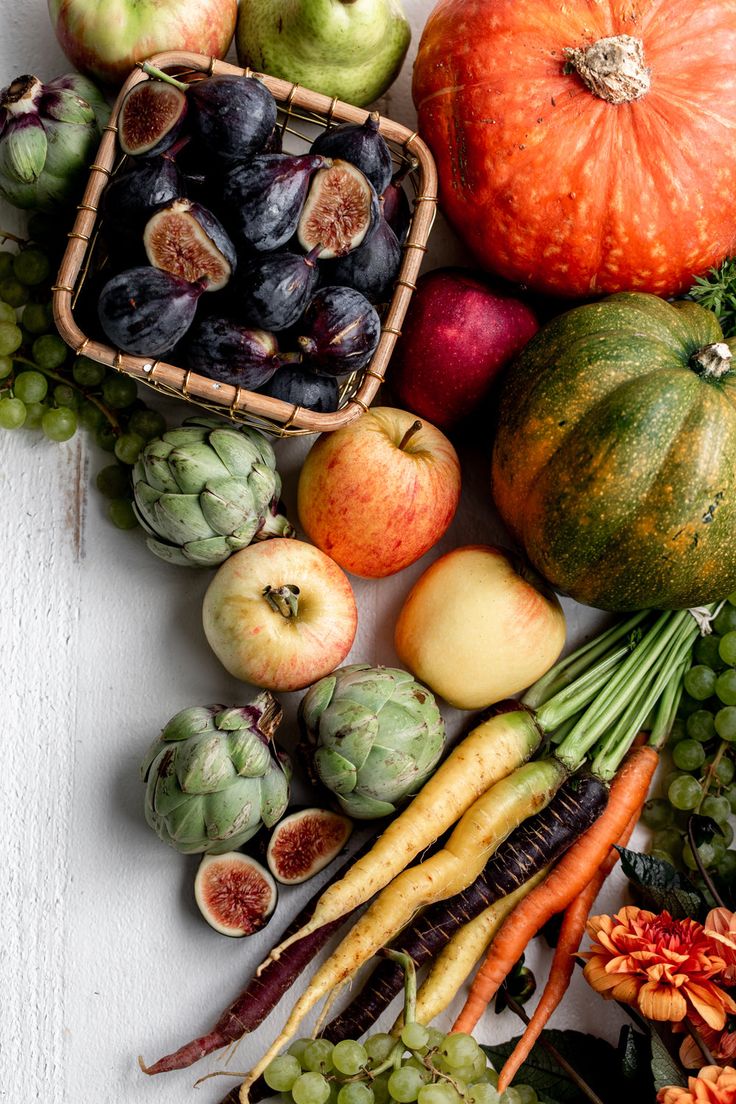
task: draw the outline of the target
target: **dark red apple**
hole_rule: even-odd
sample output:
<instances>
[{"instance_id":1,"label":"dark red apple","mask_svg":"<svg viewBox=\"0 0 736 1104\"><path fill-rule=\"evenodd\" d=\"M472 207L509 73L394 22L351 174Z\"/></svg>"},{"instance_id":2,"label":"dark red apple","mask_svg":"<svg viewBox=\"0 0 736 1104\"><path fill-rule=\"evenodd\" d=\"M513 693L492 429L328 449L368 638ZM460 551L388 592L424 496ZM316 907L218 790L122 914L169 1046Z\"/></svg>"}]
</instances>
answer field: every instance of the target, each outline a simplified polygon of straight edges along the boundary
<instances>
[{"instance_id":1,"label":"dark red apple","mask_svg":"<svg viewBox=\"0 0 736 1104\"><path fill-rule=\"evenodd\" d=\"M441 268L426 273L418 281L392 361L388 381L401 406L446 430L474 412L487 395L498 373L523 347L539 328L535 315L528 305L472 271L459 268Z\"/></svg>"}]
</instances>

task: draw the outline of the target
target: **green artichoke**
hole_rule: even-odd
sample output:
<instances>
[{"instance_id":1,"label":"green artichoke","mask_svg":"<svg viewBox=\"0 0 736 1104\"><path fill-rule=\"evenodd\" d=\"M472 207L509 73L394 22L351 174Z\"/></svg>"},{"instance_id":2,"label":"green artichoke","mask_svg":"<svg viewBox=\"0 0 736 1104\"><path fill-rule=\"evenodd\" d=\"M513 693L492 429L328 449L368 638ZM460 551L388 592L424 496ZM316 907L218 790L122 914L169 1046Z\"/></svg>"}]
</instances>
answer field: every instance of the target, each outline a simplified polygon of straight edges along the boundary
<instances>
[{"instance_id":1,"label":"green artichoke","mask_svg":"<svg viewBox=\"0 0 736 1104\"><path fill-rule=\"evenodd\" d=\"M140 521L149 534L148 547L160 558L179 565L216 566L254 541L278 536L291 537L296 532L278 508L282 482L275 468L275 455L266 437L255 429L238 429L217 419L190 418L180 427L150 441L142 451L133 470L134 506Z\"/></svg>"},{"instance_id":2,"label":"green artichoke","mask_svg":"<svg viewBox=\"0 0 736 1104\"><path fill-rule=\"evenodd\" d=\"M444 723L432 693L403 670L355 663L339 669L315 683L300 702L299 721L316 776L336 797L346 814L358 819L370 819L394 813L398 806L417 793L436 766L444 748L445 734Z\"/></svg>"},{"instance_id":3,"label":"green artichoke","mask_svg":"<svg viewBox=\"0 0 736 1104\"><path fill-rule=\"evenodd\" d=\"M246 706L229 708L219 705L186 708L172 718L151 747L140 769L146 787L145 818L160 838L181 852L219 854L237 849L254 836L261 826L272 827L283 815L288 805L291 768L288 757L273 746L272 739L283 713L274 696L265 690Z\"/></svg>"},{"instance_id":4,"label":"green artichoke","mask_svg":"<svg viewBox=\"0 0 736 1104\"><path fill-rule=\"evenodd\" d=\"M109 115L109 109L102 95L90 81L74 73L44 84L35 76L27 75L16 78L9 86L0 91L0 195L17 208L52 211L78 199L82 192L88 168L98 147L101 131Z\"/></svg>"}]
</instances>

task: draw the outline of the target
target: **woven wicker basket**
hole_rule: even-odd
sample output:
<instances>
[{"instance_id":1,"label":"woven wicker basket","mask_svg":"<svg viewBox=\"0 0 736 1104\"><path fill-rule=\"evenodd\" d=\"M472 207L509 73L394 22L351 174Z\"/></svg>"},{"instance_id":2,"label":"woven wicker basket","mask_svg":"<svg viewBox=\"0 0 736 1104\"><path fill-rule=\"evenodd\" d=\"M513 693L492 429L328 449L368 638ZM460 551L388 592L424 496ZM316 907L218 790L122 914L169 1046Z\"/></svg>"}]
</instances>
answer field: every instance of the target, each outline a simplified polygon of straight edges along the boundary
<instances>
[{"instance_id":1,"label":"woven wicker basket","mask_svg":"<svg viewBox=\"0 0 736 1104\"><path fill-rule=\"evenodd\" d=\"M329 431L351 422L370 406L383 379L414 288L436 211L437 175L430 152L416 134L392 120L380 119L380 130L389 145L395 165L409 167L408 177L414 192L412 221L391 303L382 312L382 336L369 366L342 381L339 410L324 415L242 388L224 384L166 362L130 355L88 337L78 326L74 312L85 277L97 262L96 244L99 227L98 207L105 184L125 160L119 156L116 141L118 111L124 95L134 84L149 78L137 67L123 86L102 139L72 231L53 292L54 317L61 336L77 352L134 377L168 395L184 399L210 411L280 436ZM292 84L193 53L168 51L150 59L153 65L187 79L213 74L258 75L277 100L285 149L310 142L319 131L337 122L364 122L367 112Z\"/></svg>"}]
</instances>

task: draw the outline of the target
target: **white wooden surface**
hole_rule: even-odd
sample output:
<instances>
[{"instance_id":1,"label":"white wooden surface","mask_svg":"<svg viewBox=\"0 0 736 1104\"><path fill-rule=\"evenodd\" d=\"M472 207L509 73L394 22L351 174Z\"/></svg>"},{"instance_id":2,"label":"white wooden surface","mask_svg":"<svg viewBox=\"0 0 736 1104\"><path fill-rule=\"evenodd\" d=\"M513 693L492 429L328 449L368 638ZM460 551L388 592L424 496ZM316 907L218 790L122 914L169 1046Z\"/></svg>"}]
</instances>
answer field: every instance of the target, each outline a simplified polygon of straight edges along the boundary
<instances>
[{"instance_id":1,"label":"white wooden surface","mask_svg":"<svg viewBox=\"0 0 736 1104\"><path fill-rule=\"evenodd\" d=\"M92 487L93 474L108 461L80 434L67 444L50 443L36 432L22 430L0 436L2 692L0 698L3 755L0 832L5 852L0 883L0 1098L14 1104L53 1100L70 1104L178 1104L189 1098L196 1076L225 1067L220 1054L189 1070L148 1079L137 1069L138 1052L150 1061L209 1027L314 885L284 891L272 924L257 937L237 942L216 934L202 920L193 901L192 883L198 860L165 847L144 824L138 765L150 740L173 713L190 704L243 702L250 691L226 675L204 642L199 605L211 574L167 566L148 553L140 533L120 533L106 521L102 499ZM379 584L355 580L361 620L351 659L395 663L391 642L394 618L411 583L434 556L459 544L504 540L488 502L488 442L479 441L466 453L463 504L447 537L422 562ZM44 0L0 0L0 86L26 71L52 79L69 69L51 33ZM554 1023L618 1036L619 1013L593 996L579 977ZM402 75L380 109L408 125L414 121L409 89L412 60L429 0L404 0L416 34ZM256 1034L243 1041L230 1058L229 1069L245 1070L270 1040L285 1011L279 1009ZM293 517L295 479L306 442L278 443L277 450ZM460 246L440 222L425 267L464 262ZM477 1033L482 1040L499 1040L517 1032L519 1023L510 1014L487 1016ZM599 621L599 616L566 603L570 641L577 642ZM235 1081L219 1076L198 1088L195 1101L216 1104ZM601 904L609 906L620 898L623 883L615 877ZM295 695L289 695L284 741L292 740ZM0 227L22 226L8 208L1 208ZM546 955L534 948L532 965ZM447 713L454 731L460 716Z\"/></svg>"}]
</instances>

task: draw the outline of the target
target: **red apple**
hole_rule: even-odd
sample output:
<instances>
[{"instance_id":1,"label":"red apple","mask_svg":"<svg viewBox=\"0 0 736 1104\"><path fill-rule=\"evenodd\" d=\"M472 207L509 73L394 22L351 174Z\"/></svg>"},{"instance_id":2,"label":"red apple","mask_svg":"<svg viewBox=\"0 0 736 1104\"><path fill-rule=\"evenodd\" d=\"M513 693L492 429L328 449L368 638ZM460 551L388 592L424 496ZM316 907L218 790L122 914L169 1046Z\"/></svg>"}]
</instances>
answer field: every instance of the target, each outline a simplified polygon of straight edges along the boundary
<instances>
[{"instance_id":1,"label":"red apple","mask_svg":"<svg viewBox=\"0 0 736 1104\"><path fill-rule=\"evenodd\" d=\"M233 37L237 15L237 0L49 0L49 14L60 45L74 66L82 72L109 85L119 86L126 79L136 62L161 51L184 50L218 58L225 57Z\"/></svg>"},{"instance_id":2,"label":"red apple","mask_svg":"<svg viewBox=\"0 0 736 1104\"><path fill-rule=\"evenodd\" d=\"M427 273L419 279L392 361L389 382L401 405L446 430L475 410L486 397L498 373L524 346L539 328L535 315L523 301L497 289L481 276L459 268L441 268Z\"/></svg>"},{"instance_id":3,"label":"red apple","mask_svg":"<svg viewBox=\"0 0 736 1104\"><path fill-rule=\"evenodd\" d=\"M450 704L462 709L479 709L518 693L542 676L554 663L564 646L566 631L564 613L553 591L524 561L509 551L491 546L480 545L458 548L435 561L414 584L400 612L395 631L395 648L403 665Z\"/></svg>"},{"instance_id":4,"label":"red apple","mask_svg":"<svg viewBox=\"0 0 736 1104\"><path fill-rule=\"evenodd\" d=\"M457 508L461 486L459 461L452 445L438 429L402 410L378 407L339 430L320 436L310 451L301 470L298 488L298 512L307 537L350 573L371 579L390 575L413 563L437 542L447 530Z\"/></svg>"},{"instance_id":5,"label":"red apple","mask_svg":"<svg viewBox=\"0 0 736 1104\"><path fill-rule=\"evenodd\" d=\"M348 655L357 628L357 608L350 583L338 566L318 549L302 541L282 538L255 543L229 557L219 568L204 596L203 623L207 640L222 664L234 677L267 689L284 692L302 688L335 670Z\"/></svg>"}]
</instances>

